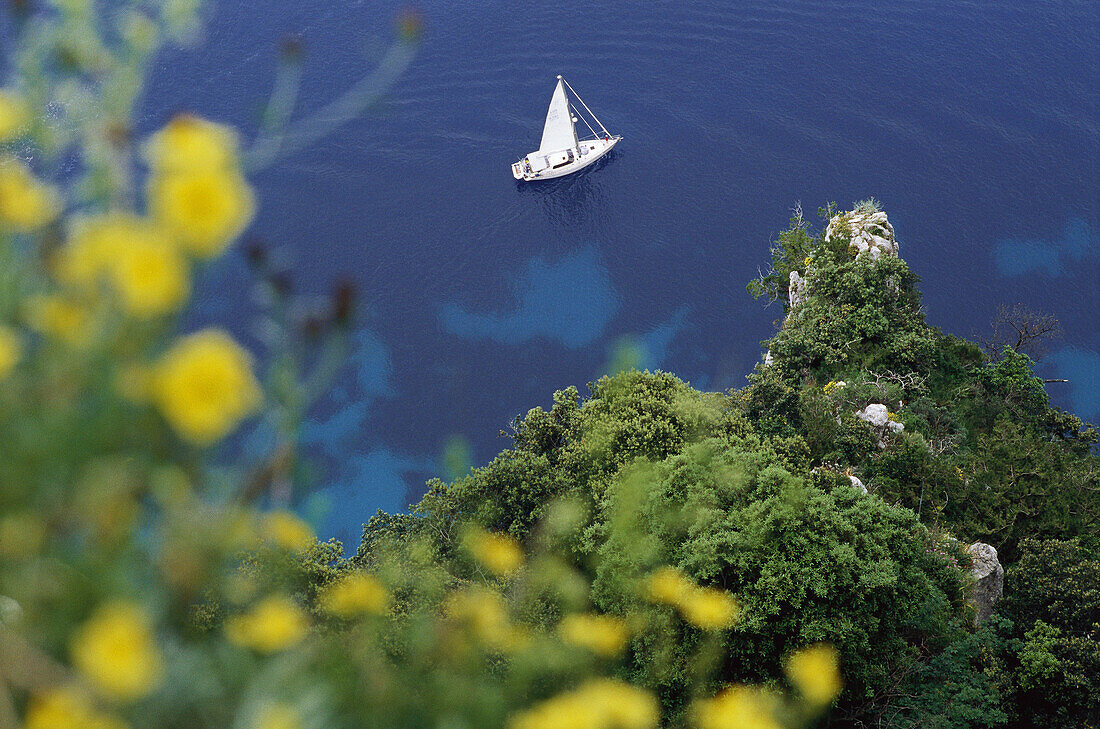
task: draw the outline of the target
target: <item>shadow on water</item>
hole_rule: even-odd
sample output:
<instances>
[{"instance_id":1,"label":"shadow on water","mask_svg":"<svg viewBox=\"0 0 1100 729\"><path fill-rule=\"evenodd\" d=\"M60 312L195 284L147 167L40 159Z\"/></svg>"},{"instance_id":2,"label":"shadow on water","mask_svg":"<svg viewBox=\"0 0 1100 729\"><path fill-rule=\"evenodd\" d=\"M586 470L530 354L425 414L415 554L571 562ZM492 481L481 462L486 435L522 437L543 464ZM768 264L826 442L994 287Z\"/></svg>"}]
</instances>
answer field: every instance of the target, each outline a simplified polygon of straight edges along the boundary
<instances>
[{"instance_id":1,"label":"shadow on water","mask_svg":"<svg viewBox=\"0 0 1100 729\"><path fill-rule=\"evenodd\" d=\"M613 150L604 157L584 169L564 177L533 182L517 181L516 185L518 193L525 198L533 198L538 200L550 220L557 223L573 223L583 220L590 212L602 209L607 203L605 183L599 176L599 172L619 154Z\"/></svg>"}]
</instances>

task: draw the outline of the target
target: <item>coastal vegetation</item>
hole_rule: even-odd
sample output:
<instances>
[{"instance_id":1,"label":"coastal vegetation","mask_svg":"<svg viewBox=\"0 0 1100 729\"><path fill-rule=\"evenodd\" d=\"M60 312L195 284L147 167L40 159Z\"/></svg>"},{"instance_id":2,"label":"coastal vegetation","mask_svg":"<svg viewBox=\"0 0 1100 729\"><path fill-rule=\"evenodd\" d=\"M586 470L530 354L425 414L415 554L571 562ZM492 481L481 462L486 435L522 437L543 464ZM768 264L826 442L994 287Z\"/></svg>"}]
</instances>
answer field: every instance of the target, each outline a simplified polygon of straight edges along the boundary
<instances>
[{"instance_id":1,"label":"coastal vegetation","mask_svg":"<svg viewBox=\"0 0 1100 729\"><path fill-rule=\"evenodd\" d=\"M771 268L749 290L784 306L785 319L744 388L704 393L670 373L622 369L515 418L510 446L487 464L427 484L426 494L405 513L367 515L358 548L321 540L293 508L311 483L301 418L330 382L356 313L348 287L337 287L322 313L299 319L280 274L259 244L245 246L266 319L261 342L216 325L190 330L184 317L199 273L234 247L259 209L249 174L278 160L294 100L282 83L252 144L228 126L185 112L142 132L133 122L153 57L167 44L192 42L201 19L195 3L161 0L102 14L93 2L58 0L40 11L14 3L16 43L0 93L0 726L39 729L430 727L771 729L810 726L944 727L1091 727L1100 713L1100 492L1095 429L1051 404L1022 340L988 351L926 323L915 275L901 258L884 214L872 200L845 212L827 205L819 232L798 215L773 246ZM989 607L975 603L974 542L995 548L1005 566L1003 600ZM387 68L399 67L416 51L419 19L400 15ZM331 128L327 118L298 121L298 144ZM342 107L353 111L370 102L370 89L355 86ZM269 446L256 458L240 445L257 431Z\"/></svg>"}]
</instances>

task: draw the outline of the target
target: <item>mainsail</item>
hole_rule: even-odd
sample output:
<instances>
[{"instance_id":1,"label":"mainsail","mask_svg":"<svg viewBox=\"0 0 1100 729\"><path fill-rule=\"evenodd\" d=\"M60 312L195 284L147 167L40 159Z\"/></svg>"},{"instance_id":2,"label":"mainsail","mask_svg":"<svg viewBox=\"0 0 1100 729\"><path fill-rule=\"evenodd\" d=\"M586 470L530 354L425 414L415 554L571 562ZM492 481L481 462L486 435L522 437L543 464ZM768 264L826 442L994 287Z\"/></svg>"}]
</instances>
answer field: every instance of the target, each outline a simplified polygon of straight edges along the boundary
<instances>
[{"instance_id":1,"label":"mainsail","mask_svg":"<svg viewBox=\"0 0 1100 729\"><path fill-rule=\"evenodd\" d=\"M577 139L568 100L562 80L559 79L549 106L540 145L538 152L554 152L577 147Z\"/></svg>"}]
</instances>

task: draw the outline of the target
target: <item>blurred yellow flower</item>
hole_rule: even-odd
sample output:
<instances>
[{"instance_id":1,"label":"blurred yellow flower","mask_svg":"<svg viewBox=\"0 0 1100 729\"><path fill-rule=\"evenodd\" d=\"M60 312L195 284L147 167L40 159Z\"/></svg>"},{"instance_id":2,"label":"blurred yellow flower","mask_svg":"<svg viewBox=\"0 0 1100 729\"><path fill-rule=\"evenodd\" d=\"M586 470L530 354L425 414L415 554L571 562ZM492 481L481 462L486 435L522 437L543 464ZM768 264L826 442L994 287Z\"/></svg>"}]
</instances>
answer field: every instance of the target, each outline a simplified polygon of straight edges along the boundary
<instances>
[{"instance_id":1,"label":"blurred yellow flower","mask_svg":"<svg viewBox=\"0 0 1100 729\"><path fill-rule=\"evenodd\" d=\"M59 192L54 187L38 181L22 162L11 156L0 158L0 222L17 231L24 232L34 230L51 222L61 210L61 200Z\"/></svg>"},{"instance_id":2,"label":"blurred yellow flower","mask_svg":"<svg viewBox=\"0 0 1100 729\"><path fill-rule=\"evenodd\" d=\"M445 605L445 613L450 619L463 623L476 638L486 645L497 648L504 648L509 646L516 634L511 624L503 601L499 595L484 588L472 588L452 593L448 598Z\"/></svg>"},{"instance_id":3,"label":"blurred yellow flower","mask_svg":"<svg viewBox=\"0 0 1100 729\"><path fill-rule=\"evenodd\" d=\"M512 574L522 566L524 558L522 550L518 542L513 538L507 535L478 530L474 530L467 534L465 542L467 548L476 560L495 574L501 576Z\"/></svg>"},{"instance_id":4,"label":"blurred yellow flower","mask_svg":"<svg viewBox=\"0 0 1100 729\"><path fill-rule=\"evenodd\" d=\"M266 539L278 546L289 551L300 552L309 548L316 540L314 531L308 524L292 512L284 510L277 510L264 515L262 531Z\"/></svg>"},{"instance_id":5,"label":"blurred yellow flower","mask_svg":"<svg viewBox=\"0 0 1100 729\"><path fill-rule=\"evenodd\" d=\"M73 347L80 347L88 343L91 337L92 314L88 309L71 300L59 295L44 294L30 297L26 303L26 319L29 326L36 331L56 338Z\"/></svg>"},{"instance_id":6,"label":"blurred yellow flower","mask_svg":"<svg viewBox=\"0 0 1100 729\"><path fill-rule=\"evenodd\" d=\"M190 114L179 114L146 141L142 151L145 161L155 173L191 172L235 168L238 163L237 155L238 143L237 134L233 128L208 121Z\"/></svg>"},{"instance_id":7,"label":"blurred yellow flower","mask_svg":"<svg viewBox=\"0 0 1100 729\"><path fill-rule=\"evenodd\" d=\"M655 697L647 691L614 679L599 678L590 680L576 689L560 694L510 718L508 729L651 729L657 726L660 720L659 706Z\"/></svg>"},{"instance_id":8,"label":"blurred yellow flower","mask_svg":"<svg viewBox=\"0 0 1100 729\"><path fill-rule=\"evenodd\" d=\"M234 170L205 169L205 170L156 174L151 177L147 189L148 204L153 217L170 231L189 253L198 257L211 257L222 253L231 241L239 235L251 220L255 207L254 196L247 182L241 174Z\"/></svg>"},{"instance_id":9,"label":"blurred yellow flower","mask_svg":"<svg viewBox=\"0 0 1100 729\"><path fill-rule=\"evenodd\" d=\"M71 285L89 287L106 278L118 294L126 310L138 317L151 317L169 313L179 308L187 298L190 288L188 262L165 232L147 220L128 213L111 212L80 218L70 226L69 242L57 255L54 267L58 279Z\"/></svg>"},{"instance_id":10,"label":"blurred yellow flower","mask_svg":"<svg viewBox=\"0 0 1100 729\"><path fill-rule=\"evenodd\" d=\"M791 682L808 702L818 707L830 704L842 691L842 682L839 671L839 654L834 647L824 644L819 644L798 651L788 658L784 669Z\"/></svg>"},{"instance_id":11,"label":"blurred yellow flower","mask_svg":"<svg viewBox=\"0 0 1100 729\"><path fill-rule=\"evenodd\" d=\"M675 568L668 566L664 566L655 571L650 575L646 585L646 593L649 600L656 603L677 606L681 603L682 599L695 587L694 583Z\"/></svg>"},{"instance_id":12,"label":"blurred yellow flower","mask_svg":"<svg viewBox=\"0 0 1100 729\"><path fill-rule=\"evenodd\" d=\"M783 729L775 715L778 704L775 696L759 689L745 686L735 686L727 689L712 699L696 701L692 708L695 726L699 729Z\"/></svg>"},{"instance_id":13,"label":"blurred yellow flower","mask_svg":"<svg viewBox=\"0 0 1100 729\"><path fill-rule=\"evenodd\" d=\"M387 611L389 603L389 594L385 587L373 576L361 571L356 571L329 585L321 592L319 600L323 610L338 617L352 618L362 614L371 613L381 615Z\"/></svg>"},{"instance_id":14,"label":"blurred yellow flower","mask_svg":"<svg viewBox=\"0 0 1100 729\"><path fill-rule=\"evenodd\" d=\"M292 647L302 641L308 633L309 625L306 615L296 602L288 597L276 595L265 598L246 613L232 616L226 620L225 629L228 640L238 646L255 650L262 653L273 653Z\"/></svg>"},{"instance_id":15,"label":"blurred yellow flower","mask_svg":"<svg viewBox=\"0 0 1100 729\"><path fill-rule=\"evenodd\" d=\"M20 359L22 354L22 344L19 335L11 328L6 326L0 325L0 379L4 378L13 370Z\"/></svg>"},{"instance_id":16,"label":"blurred yellow flower","mask_svg":"<svg viewBox=\"0 0 1100 729\"><path fill-rule=\"evenodd\" d=\"M89 620L81 626L73 638L70 646L74 665L105 696L120 700L135 700L143 697L152 691L160 680L163 668L161 655L154 641L151 618L140 606L128 602L113 602L100 606Z\"/></svg>"},{"instance_id":17,"label":"blurred yellow flower","mask_svg":"<svg viewBox=\"0 0 1100 729\"><path fill-rule=\"evenodd\" d=\"M73 687L59 687L34 697L29 702L25 718L24 729L126 729L126 724L116 717L97 711L87 695Z\"/></svg>"},{"instance_id":18,"label":"blurred yellow flower","mask_svg":"<svg viewBox=\"0 0 1100 729\"><path fill-rule=\"evenodd\" d=\"M731 626L737 619L740 609L735 599L727 592L712 588L698 588L691 591L683 597L679 606L682 614L686 619L697 627L710 630L723 629Z\"/></svg>"},{"instance_id":19,"label":"blurred yellow flower","mask_svg":"<svg viewBox=\"0 0 1100 729\"><path fill-rule=\"evenodd\" d=\"M46 525L42 518L33 511L27 510L7 514L0 518L0 557L11 559L17 559L29 557L39 552L44 544L47 531Z\"/></svg>"},{"instance_id":20,"label":"blurred yellow flower","mask_svg":"<svg viewBox=\"0 0 1100 729\"><path fill-rule=\"evenodd\" d=\"M0 89L0 142L6 141L15 137L27 126L31 119L29 108L23 98L15 92L5 89Z\"/></svg>"},{"instance_id":21,"label":"blurred yellow flower","mask_svg":"<svg viewBox=\"0 0 1100 729\"><path fill-rule=\"evenodd\" d=\"M281 702L272 702L261 708L257 713L253 725L253 729L299 729L302 725L302 719L298 710L289 704Z\"/></svg>"},{"instance_id":22,"label":"blurred yellow flower","mask_svg":"<svg viewBox=\"0 0 1100 729\"><path fill-rule=\"evenodd\" d=\"M251 370L251 357L229 335L219 330L207 329L180 339L165 352L155 368L153 387L154 400L168 422L183 437L199 445L209 445L227 434L258 407L262 399L262 391Z\"/></svg>"},{"instance_id":23,"label":"blurred yellow flower","mask_svg":"<svg viewBox=\"0 0 1100 729\"><path fill-rule=\"evenodd\" d=\"M58 279L70 285L91 286L107 275L132 238L141 234L142 222L138 216L125 213L112 212L75 218L69 225L68 242L57 254L54 264L54 271Z\"/></svg>"},{"instance_id":24,"label":"blurred yellow flower","mask_svg":"<svg viewBox=\"0 0 1100 729\"><path fill-rule=\"evenodd\" d=\"M186 301L190 291L190 281L187 261L176 247L165 237L152 234L144 240L136 239L128 246L123 249L112 267L112 281L126 310L135 316L141 318L155 317L175 311Z\"/></svg>"},{"instance_id":25,"label":"blurred yellow flower","mask_svg":"<svg viewBox=\"0 0 1100 729\"><path fill-rule=\"evenodd\" d=\"M612 658L620 655L626 646L629 636L628 628L622 620L614 616L594 614L571 614L564 617L559 626L559 632L565 642L588 649L599 655Z\"/></svg>"}]
</instances>

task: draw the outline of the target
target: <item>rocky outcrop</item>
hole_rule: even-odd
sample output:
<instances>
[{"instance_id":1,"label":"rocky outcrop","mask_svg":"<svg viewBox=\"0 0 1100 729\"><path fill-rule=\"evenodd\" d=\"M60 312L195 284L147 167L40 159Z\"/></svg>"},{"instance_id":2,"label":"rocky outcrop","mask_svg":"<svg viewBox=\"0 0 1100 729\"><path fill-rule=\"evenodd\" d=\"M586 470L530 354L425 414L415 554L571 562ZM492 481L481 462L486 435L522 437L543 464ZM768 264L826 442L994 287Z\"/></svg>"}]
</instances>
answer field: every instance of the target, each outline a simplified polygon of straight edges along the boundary
<instances>
[{"instance_id":1,"label":"rocky outcrop","mask_svg":"<svg viewBox=\"0 0 1100 729\"><path fill-rule=\"evenodd\" d=\"M895 238L894 231L885 212L878 210L871 204L862 204L852 211L833 216L826 229L825 236L826 241L834 241L847 235L850 239L850 250L855 256L868 255L874 260L883 255L898 257L898 244Z\"/></svg>"},{"instance_id":2,"label":"rocky outcrop","mask_svg":"<svg viewBox=\"0 0 1100 729\"><path fill-rule=\"evenodd\" d=\"M862 493L867 494L868 490L861 480L854 475L848 474L848 478L849 478L852 486L857 489L861 491Z\"/></svg>"},{"instance_id":3,"label":"rocky outcrop","mask_svg":"<svg viewBox=\"0 0 1100 729\"><path fill-rule=\"evenodd\" d=\"M855 412L855 416L877 428L883 428L895 433L900 432L904 430L904 425L894 420L890 419L890 413L885 405L877 403L873 403L868 405L862 410Z\"/></svg>"},{"instance_id":4,"label":"rocky outcrop","mask_svg":"<svg viewBox=\"0 0 1100 729\"><path fill-rule=\"evenodd\" d=\"M793 311L796 307L800 305L805 298L807 283L807 279L799 274L798 271L791 271L789 277L788 298L789 296L789 311Z\"/></svg>"},{"instance_id":5,"label":"rocky outcrop","mask_svg":"<svg viewBox=\"0 0 1100 729\"><path fill-rule=\"evenodd\" d=\"M885 404L873 403L854 413L856 417L866 422L873 428L878 439L877 446L881 449L885 449L888 435L901 433L904 429L904 425L892 418Z\"/></svg>"},{"instance_id":6,"label":"rocky outcrop","mask_svg":"<svg viewBox=\"0 0 1100 729\"><path fill-rule=\"evenodd\" d=\"M995 605L1003 595L1004 571L999 561L996 549L991 545L979 542L969 546L967 550L972 559L970 573L974 580L974 584L971 589L971 600L976 612L975 623L980 624L986 621L993 613Z\"/></svg>"}]
</instances>

